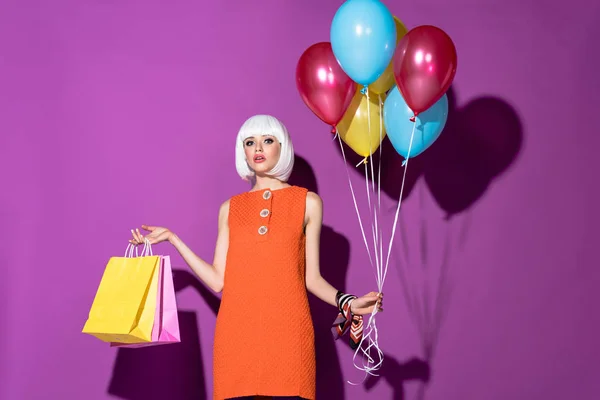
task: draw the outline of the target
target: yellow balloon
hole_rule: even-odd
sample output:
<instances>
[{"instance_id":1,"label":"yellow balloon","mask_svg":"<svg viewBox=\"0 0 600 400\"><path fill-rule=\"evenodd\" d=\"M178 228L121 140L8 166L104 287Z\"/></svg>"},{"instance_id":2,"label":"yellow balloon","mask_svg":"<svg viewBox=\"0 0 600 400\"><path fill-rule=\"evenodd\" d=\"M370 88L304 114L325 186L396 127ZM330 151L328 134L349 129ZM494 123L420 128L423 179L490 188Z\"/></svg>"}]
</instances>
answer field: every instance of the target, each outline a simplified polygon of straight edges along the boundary
<instances>
[{"instance_id":1,"label":"yellow balloon","mask_svg":"<svg viewBox=\"0 0 600 400\"><path fill-rule=\"evenodd\" d=\"M367 102L367 94L362 94L359 86L349 106L342 119L337 126L338 132L341 138L353 151L362 156L367 157L379 148L380 142L380 126L381 128L381 141L386 135L382 117L383 104L386 98L385 94L369 94L369 102Z\"/></svg>"},{"instance_id":2,"label":"yellow balloon","mask_svg":"<svg viewBox=\"0 0 600 400\"><path fill-rule=\"evenodd\" d=\"M392 61L391 60L388 66L379 78L368 86L369 91L375 93L384 93L386 92L395 85L395 77L394 77ZM404 24L394 15L394 19L396 27L397 38L396 45L406 34L408 30Z\"/></svg>"}]
</instances>

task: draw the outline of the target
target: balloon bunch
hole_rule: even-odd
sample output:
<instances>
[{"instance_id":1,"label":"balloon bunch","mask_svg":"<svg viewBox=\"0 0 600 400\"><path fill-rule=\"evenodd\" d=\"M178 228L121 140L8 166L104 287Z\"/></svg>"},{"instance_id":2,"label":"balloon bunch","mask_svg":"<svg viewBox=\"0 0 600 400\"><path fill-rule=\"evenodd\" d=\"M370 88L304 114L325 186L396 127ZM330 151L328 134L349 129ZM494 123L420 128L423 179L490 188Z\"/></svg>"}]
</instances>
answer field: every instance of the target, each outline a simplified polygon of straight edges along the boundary
<instances>
[{"instance_id":1,"label":"balloon bunch","mask_svg":"<svg viewBox=\"0 0 600 400\"><path fill-rule=\"evenodd\" d=\"M440 28L430 25L424 25L408 30L401 20L391 14L386 6L379 0L347 0L337 11L332 22L330 32L330 42L322 42L314 44L304 51L297 64L296 73L297 88L303 101L316 116L332 127L332 133L339 133L343 141L356 153L365 157L372 155L381 143L368 133L368 125L374 129L381 128L381 139L387 135L395 150L405 158L409 158L408 147L412 126L423 132L413 144L411 155L416 157L432 145L441 133L446 122L448 111L446 93L454 79L457 65L457 53L451 38ZM369 99L369 94L374 94L377 99Z\"/></svg>"},{"instance_id":2,"label":"balloon bunch","mask_svg":"<svg viewBox=\"0 0 600 400\"><path fill-rule=\"evenodd\" d=\"M367 239L349 173L348 179L363 238L371 264L375 269L378 287L381 292L385 280L403 192L408 160L422 153L438 139L447 121L448 101L446 94L456 74L457 56L455 47L449 36L437 26L423 25L409 30L380 0L347 0L337 10L331 24L330 41L313 44L300 57L296 70L297 88L303 101L314 114L331 127L339 142L346 162L342 141L364 159L367 197L371 219L372 251ZM401 190L386 257L384 257L380 218L381 212L381 199L379 185L381 173L379 168L376 197L370 195L368 161L370 157L371 190L375 193L375 173L373 168L372 155L381 145L386 135L395 149L405 159ZM375 322L376 309L368 322L359 350L366 356L367 364L358 368L372 375L381 365L383 354L377 344L377 330ZM373 347L381 359L376 363L371 355ZM367 348L361 347L368 342Z\"/></svg>"}]
</instances>

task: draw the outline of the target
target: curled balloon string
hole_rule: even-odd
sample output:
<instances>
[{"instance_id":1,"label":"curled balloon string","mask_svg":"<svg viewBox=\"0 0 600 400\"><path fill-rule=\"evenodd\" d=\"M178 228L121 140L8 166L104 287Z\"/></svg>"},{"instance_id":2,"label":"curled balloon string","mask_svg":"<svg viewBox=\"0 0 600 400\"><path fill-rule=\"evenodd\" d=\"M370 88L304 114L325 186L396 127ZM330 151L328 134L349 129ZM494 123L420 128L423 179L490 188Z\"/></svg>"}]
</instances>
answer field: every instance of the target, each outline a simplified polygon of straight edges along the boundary
<instances>
[{"instance_id":1,"label":"curled balloon string","mask_svg":"<svg viewBox=\"0 0 600 400\"><path fill-rule=\"evenodd\" d=\"M350 384L355 385L362 384L369 375L374 376L380 376L374 372L379 370L383 362L384 356L383 352L380 348L378 342L378 331L376 321L377 308L375 308L370 316L364 335L358 347L355 351L353 358L353 363L356 368L364 372L363 379L359 382L346 381ZM362 366L356 363L356 358L360 352L364 356ZM372 349L374 349L377 355L377 363L372 354ZM366 342L368 344L365 349L363 346Z\"/></svg>"}]
</instances>

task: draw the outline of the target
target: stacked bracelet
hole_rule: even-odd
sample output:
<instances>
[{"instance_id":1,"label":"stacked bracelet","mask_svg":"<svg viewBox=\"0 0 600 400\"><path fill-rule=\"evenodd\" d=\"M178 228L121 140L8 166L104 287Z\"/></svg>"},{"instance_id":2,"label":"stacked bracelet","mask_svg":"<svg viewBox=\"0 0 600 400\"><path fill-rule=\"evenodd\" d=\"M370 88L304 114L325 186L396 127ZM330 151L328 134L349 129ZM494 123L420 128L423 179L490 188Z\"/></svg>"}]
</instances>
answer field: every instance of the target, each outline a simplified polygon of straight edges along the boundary
<instances>
[{"instance_id":1,"label":"stacked bracelet","mask_svg":"<svg viewBox=\"0 0 600 400\"><path fill-rule=\"evenodd\" d=\"M363 334L363 319L362 315L354 315L351 311L351 302L358 297L338 291L336 295L336 302L338 306L339 312L338 316L333 324L332 331L335 339L337 339L345 334L345 333L350 327L350 347L354 350L360 345Z\"/></svg>"},{"instance_id":2,"label":"stacked bracelet","mask_svg":"<svg viewBox=\"0 0 600 400\"><path fill-rule=\"evenodd\" d=\"M350 309L350 305L353 300L357 298L356 296L348 294L346 294L338 290L337 294L336 295L336 301L338 308L339 312L343 313L344 308L347 304Z\"/></svg>"}]
</instances>

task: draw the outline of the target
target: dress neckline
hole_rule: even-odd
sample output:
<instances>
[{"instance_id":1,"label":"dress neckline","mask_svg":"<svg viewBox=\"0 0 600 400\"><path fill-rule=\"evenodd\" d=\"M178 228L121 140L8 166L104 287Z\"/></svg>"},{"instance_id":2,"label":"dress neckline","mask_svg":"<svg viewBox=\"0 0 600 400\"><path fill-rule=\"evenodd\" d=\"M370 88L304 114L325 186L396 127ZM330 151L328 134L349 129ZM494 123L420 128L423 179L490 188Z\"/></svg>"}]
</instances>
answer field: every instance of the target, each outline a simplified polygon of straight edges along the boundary
<instances>
[{"instance_id":1,"label":"dress neckline","mask_svg":"<svg viewBox=\"0 0 600 400\"><path fill-rule=\"evenodd\" d=\"M293 188L295 187L295 185L292 185L277 189L266 188L258 190L253 190L247 192L249 193L263 193L267 191L272 192L277 192Z\"/></svg>"}]
</instances>

